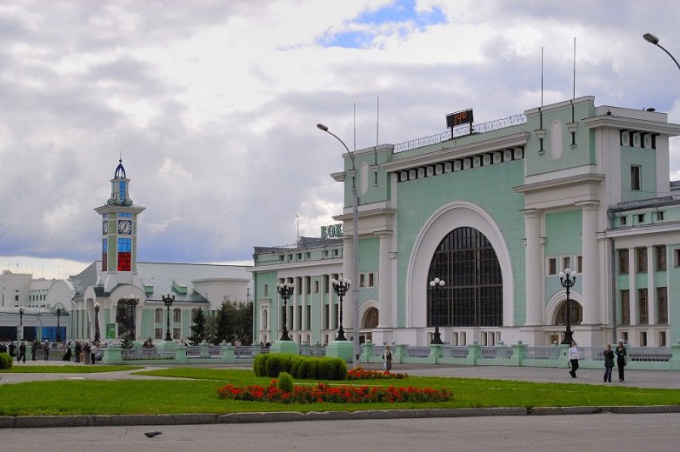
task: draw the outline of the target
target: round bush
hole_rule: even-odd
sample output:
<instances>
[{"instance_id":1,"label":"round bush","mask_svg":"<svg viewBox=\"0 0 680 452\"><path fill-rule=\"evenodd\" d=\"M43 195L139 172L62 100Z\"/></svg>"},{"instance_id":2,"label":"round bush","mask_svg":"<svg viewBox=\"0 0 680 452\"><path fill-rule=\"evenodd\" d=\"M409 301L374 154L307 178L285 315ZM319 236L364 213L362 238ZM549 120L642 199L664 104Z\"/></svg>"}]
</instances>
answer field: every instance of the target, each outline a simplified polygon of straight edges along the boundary
<instances>
[{"instance_id":1,"label":"round bush","mask_svg":"<svg viewBox=\"0 0 680 452\"><path fill-rule=\"evenodd\" d=\"M7 353L0 353L0 369L11 369L13 365L13 360L11 356Z\"/></svg>"},{"instance_id":2,"label":"round bush","mask_svg":"<svg viewBox=\"0 0 680 452\"><path fill-rule=\"evenodd\" d=\"M286 393L291 393L294 388L294 384L293 377L289 373L285 372L281 372L278 377L277 388Z\"/></svg>"}]
</instances>

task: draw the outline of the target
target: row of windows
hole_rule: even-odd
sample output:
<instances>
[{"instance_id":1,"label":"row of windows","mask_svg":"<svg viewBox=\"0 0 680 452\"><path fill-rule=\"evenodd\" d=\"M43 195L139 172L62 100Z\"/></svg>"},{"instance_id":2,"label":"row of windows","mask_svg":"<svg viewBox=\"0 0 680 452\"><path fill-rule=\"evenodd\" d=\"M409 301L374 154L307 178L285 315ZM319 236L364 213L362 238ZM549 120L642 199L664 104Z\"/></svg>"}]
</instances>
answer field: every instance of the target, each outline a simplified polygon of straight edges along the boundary
<instances>
[{"instance_id":1,"label":"row of windows","mask_svg":"<svg viewBox=\"0 0 680 452\"><path fill-rule=\"evenodd\" d=\"M583 263L581 255L575 256L575 266L572 266L572 256L548 257L547 260L547 264L546 275L557 275L561 271L566 271L566 269L570 269L574 270L578 273L582 273L582 263ZM558 268L558 262L562 265Z\"/></svg>"},{"instance_id":2,"label":"row of windows","mask_svg":"<svg viewBox=\"0 0 680 452\"><path fill-rule=\"evenodd\" d=\"M649 218L646 213L641 213L632 215L634 223L633 225L643 224L646 223L648 218L654 223L654 220L659 221L663 221L665 218L665 211L656 211L654 212L649 212ZM627 226L629 217L625 215L619 216L619 226Z\"/></svg>"},{"instance_id":3,"label":"row of windows","mask_svg":"<svg viewBox=\"0 0 680 452\"><path fill-rule=\"evenodd\" d=\"M163 308L156 308L155 311L155 322L158 323L166 321L166 315ZM173 322L180 322L181 320L181 310L179 309L175 309L172 311L173 315Z\"/></svg>"},{"instance_id":4,"label":"row of windows","mask_svg":"<svg viewBox=\"0 0 680 452\"><path fill-rule=\"evenodd\" d=\"M656 319L650 319L649 312L648 288L637 289L637 324L645 325L648 324L668 324L668 308L667 287L658 287L656 290ZM621 325L631 325L630 290L620 290Z\"/></svg>"},{"instance_id":5,"label":"row of windows","mask_svg":"<svg viewBox=\"0 0 680 452\"><path fill-rule=\"evenodd\" d=\"M667 262L666 258L667 252L667 248L664 244L652 247L654 263L654 271L667 271ZM635 269L635 273L644 273L648 272L648 247L639 247L634 249ZM629 274L629 249L620 249L617 251L618 257L618 274ZM675 266L680 266L680 250L675 250Z\"/></svg>"},{"instance_id":6,"label":"row of windows","mask_svg":"<svg viewBox=\"0 0 680 452\"><path fill-rule=\"evenodd\" d=\"M337 273L333 275L325 275L320 278L313 279L309 276L283 279L279 279L279 283L289 282L295 284L294 293L301 293L303 289L307 295L313 293L317 294L321 292L326 293L331 293L331 280L341 278ZM373 272L359 273L359 288L370 288L378 286L378 273ZM269 284L263 284L263 297L270 297L270 289Z\"/></svg>"},{"instance_id":7,"label":"row of windows","mask_svg":"<svg viewBox=\"0 0 680 452\"><path fill-rule=\"evenodd\" d=\"M658 333L656 346L661 347L667 347L667 335L666 331L659 331ZM641 331L639 334L639 346L646 347L648 344L648 333L645 331ZM622 339L627 343L629 342L629 333L623 330L620 334Z\"/></svg>"},{"instance_id":8,"label":"row of windows","mask_svg":"<svg viewBox=\"0 0 680 452\"><path fill-rule=\"evenodd\" d=\"M279 255L279 261L285 261L287 256L288 263L294 261L294 255L296 261L303 261L303 255L305 260L311 259L311 252L306 252L304 253L299 253L284 255ZM334 249L330 250L323 250L323 257L327 258L328 257L339 257L340 253L340 249Z\"/></svg>"}]
</instances>

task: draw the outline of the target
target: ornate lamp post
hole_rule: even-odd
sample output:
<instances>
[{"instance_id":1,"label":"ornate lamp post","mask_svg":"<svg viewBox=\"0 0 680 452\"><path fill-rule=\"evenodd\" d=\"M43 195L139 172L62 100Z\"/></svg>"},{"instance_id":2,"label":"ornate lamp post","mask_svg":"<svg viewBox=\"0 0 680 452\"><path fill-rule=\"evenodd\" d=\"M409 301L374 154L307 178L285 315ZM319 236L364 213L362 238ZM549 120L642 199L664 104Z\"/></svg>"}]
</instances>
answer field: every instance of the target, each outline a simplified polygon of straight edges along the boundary
<instances>
[{"instance_id":1,"label":"ornate lamp post","mask_svg":"<svg viewBox=\"0 0 680 452\"><path fill-rule=\"evenodd\" d=\"M19 329L21 332L21 337L20 339L23 340L23 319L24 309L25 308L21 307L19 309L20 320ZM16 339L19 339L18 336Z\"/></svg>"},{"instance_id":2,"label":"ornate lamp post","mask_svg":"<svg viewBox=\"0 0 680 452\"><path fill-rule=\"evenodd\" d=\"M352 177L352 193L353 197L352 214L353 242L354 266L352 275L355 281L359 280L358 274L359 270L359 260L358 247L359 243L358 230L358 208L359 200L356 182L356 168L354 154L340 138L329 130L327 126L323 124L317 124L317 128L329 134L338 140L348 152L352 165L351 173ZM355 333L353 337L353 366L358 368L359 362L359 338L360 330L359 307L360 303L358 289L358 285L355 284L353 293L354 301L354 329Z\"/></svg>"},{"instance_id":3,"label":"ornate lamp post","mask_svg":"<svg viewBox=\"0 0 680 452\"><path fill-rule=\"evenodd\" d=\"M675 58L669 51L659 44L659 38L658 38L654 35L650 33L643 34L643 38L650 43L654 45L655 45L661 49L674 61L678 68L679 70L680 68L680 64Z\"/></svg>"},{"instance_id":4,"label":"ornate lamp post","mask_svg":"<svg viewBox=\"0 0 680 452\"><path fill-rule=\"evenodd\" d=\"M56 311L57 317L57 324L56 339L57 343L61 343L60 325L61 307L58 307Z\"/></svg>"},{"instance_id":5,"label":"ornate lamp post","mask_svg":"<svg viewBox=\"0 0 680 452\"><path fill-rule=\"evenodd\" d=\"M439 326L440 304L440 299L442 290L445 285L444 281L438 278L434 278L429 284L431 291L432 308L434 323L435 328L431 344L443 344L440 335Z\"/></svg>"},{"instance_id":6,"label":"ornate lamp post","mask_svg":"<svg viewBox=\"0 0 680 452\"><path fill-rule=\"evenodd\" d=\"M170 331L170 309L175 299L175 294L173 293L162 294L162 298L167 310L167 324L165 341L172 341L172 337Z\"/></svg>"},{"instance_id":7,"label":"ornate lamp post","mask_svg":"<svg viewBox=\"0 0 680 452\"><path fill-rule=\"evenodd\" d=\"M132 341L136 339L135 329L134 316L135 308L139 300L133 297L132 293L127 300L126 298L126 303L129 309L129 334Z\"/></svg>"},{"instance_id":8,"label":"ornate lamp post","mask_svg":"<svg viewBox=\"0 0 680 452\"><path fill-rule=\"evenodd\" d=\"M577 272L566 268L564 272L560 272L559 276L561 284L566 290L566 329L564 338L561 344L571 344L573 338L573 334L571 330L571 309L570 290L575 284Z\"/></svg>"},{"instance_id":9,"label":"ornate lamp post","mask_svg":"<svg viewBox=\"0 0 680 452\"><path fill-rule=\"evenodd\" d=\"M100 340L100 334L99 317L100 305L99 301L94 303L95 317L95 336L94 340L97 344Z\"/></svg>"},{"instance_id":10,"label":"ornate lamp post","mask_svg":"<svg viewBox=\"0 0 680 452\"><path fill-rule=\"evenodd\" d=\"M340 304L339 321L339 326L338 333L336 337L336 341L345 341L347 340L344 333L343 324L343 299L349 289L351 282L349 279L343 279L337 280L333 279L331 282L333 288L336 294L338 295Z\"/></svg>"},{"instance_id":11,"label":"ornate lamp post","mask_svg":"<svg viewBox=\"0 0 680 452\"><path fill-rule=\"evenodd\" d=\"M278 283L276 287L277 287L277 291L283 300L284 301L283 320L283 324L282 335L280 339L282 341L291 341L291 340L288 334L287 325L287 302L290 297L293 293L294 289L294 283L283 282L285 283Z\"/></svg>"}]
</instances>

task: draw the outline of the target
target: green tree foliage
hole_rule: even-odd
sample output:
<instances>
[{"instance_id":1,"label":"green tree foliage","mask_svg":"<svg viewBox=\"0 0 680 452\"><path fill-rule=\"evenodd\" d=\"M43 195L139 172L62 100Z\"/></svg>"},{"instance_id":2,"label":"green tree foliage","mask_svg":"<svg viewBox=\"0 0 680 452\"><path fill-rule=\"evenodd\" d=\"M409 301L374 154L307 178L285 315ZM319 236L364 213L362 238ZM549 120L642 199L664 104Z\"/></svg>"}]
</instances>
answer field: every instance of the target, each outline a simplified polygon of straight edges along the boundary
<instances>
[{"instance_id":1,"label":"green tree foliage","mask_svg":"<svg viewBox=\"0 0 680 452\"><path fill-rule=\"evenodd\" d=\"M206 328L207 318L204 311L200 308L196 310L192 316L192 321L191 330L193 335L188 338L193 345L198 345L206 339Z\"/></svg>"},{"instance_id":2,"label":"green tree foliage","mask_svg":"<svg viewBox=\"0 0 680 452\"><path fill-rule=\"evenodd\" d=\"M215 343L227 342L235 345L238 341L243 345L251 345L252 341L253 303L233 302L226 298L220 308L216 313L215 319L216 323L215 334Z\"/></svg>"}]
</instances>

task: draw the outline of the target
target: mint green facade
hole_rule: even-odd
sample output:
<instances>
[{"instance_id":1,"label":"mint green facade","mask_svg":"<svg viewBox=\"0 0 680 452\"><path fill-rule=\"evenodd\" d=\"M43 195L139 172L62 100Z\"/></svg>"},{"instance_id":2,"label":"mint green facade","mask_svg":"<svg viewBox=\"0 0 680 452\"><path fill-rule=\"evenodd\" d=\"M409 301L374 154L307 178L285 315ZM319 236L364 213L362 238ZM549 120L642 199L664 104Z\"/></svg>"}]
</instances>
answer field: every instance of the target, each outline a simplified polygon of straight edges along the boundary
<instances>
[{"instance_id":1,"label":"mint green facade","mask_svg":"<svg viewBox=\"0 0 680 452\"><path fill-rule=\"evenodd\" d=\"M379 145L344 155L344 170L331 176L345 186L343 211L334 218L342 224L342 242L334 245L343 252L340 260L320 274L354 274L352 201L354 180L360 201L358 209L359 256L357 273L373 283L358 290L359 334L361 342L428 345L438 329L443 341L455 345L513 343L521 342L538 347L564 340L567 318L576 340L583 346L598 346L622 338L635 346L666 347L680 339L680 226L680 185L669 181L669 138L680 135L680 125L669 123L665 113L595 105L593 97L582 97L525 111L523 115L475 126L471 135L467 127L396 145ZM324 263L311 255L307 262L274 258L255 248L255 301L263 306L278 305L277 293L261 296L264 285L289 279L303 281L310 268ZM325 342L330 325L313 323L311 330L297 333L297 341ZM312 312L322 312L334 295L304 298ZM574 270L569 302L571 315L567 316L567 298L559 273ZM440 296L430 289L429 281L436 275L446 283ZM355 323L352 316L344 315L345 327L354 332ZM270 338L280 332L279 323L266 330ZM348 292L344 304L354 308L354 293Z\"/></svg>"}]
</instances>

